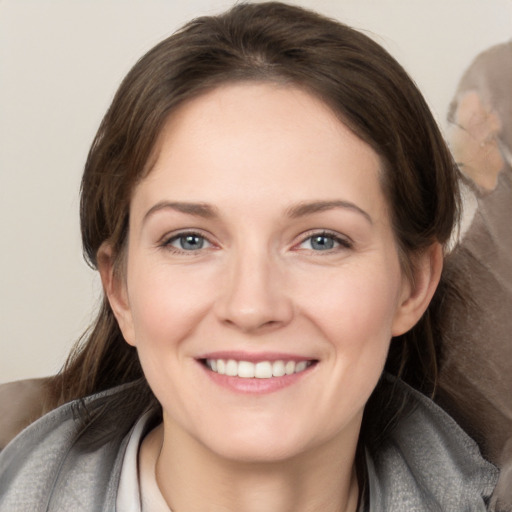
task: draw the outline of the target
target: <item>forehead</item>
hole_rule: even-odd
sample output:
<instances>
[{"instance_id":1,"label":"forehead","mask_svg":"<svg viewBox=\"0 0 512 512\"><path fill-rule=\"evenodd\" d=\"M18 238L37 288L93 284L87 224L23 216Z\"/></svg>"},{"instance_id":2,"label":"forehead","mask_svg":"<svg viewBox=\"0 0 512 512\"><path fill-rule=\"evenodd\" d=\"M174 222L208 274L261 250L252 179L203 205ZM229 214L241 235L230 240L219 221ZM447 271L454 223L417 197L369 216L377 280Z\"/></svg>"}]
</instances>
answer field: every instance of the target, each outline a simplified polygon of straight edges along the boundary
<instances>
[{"instance_id":1,"label":"forehead","mask_svg":"<svg viewBox=\"0 0 512 512\"><path fill-rule=\"evenodd\" d=\"M379 181L380 161L376 153L364 142L351 132L325 103L302 89L271 83L241 83L222 86L184 103L169 117L158 139L149 171L137 189L151 189L156 196L165 189L177 200L197 199L221 201L234 193L243 194L248 202L252 196L261 196L263 190L281 200L298 201L307 200L316 195L326 198L344 190L332 190L338 185L345 184L346 192L375 198L380 191Z\"/></svg>"}]
</instances>

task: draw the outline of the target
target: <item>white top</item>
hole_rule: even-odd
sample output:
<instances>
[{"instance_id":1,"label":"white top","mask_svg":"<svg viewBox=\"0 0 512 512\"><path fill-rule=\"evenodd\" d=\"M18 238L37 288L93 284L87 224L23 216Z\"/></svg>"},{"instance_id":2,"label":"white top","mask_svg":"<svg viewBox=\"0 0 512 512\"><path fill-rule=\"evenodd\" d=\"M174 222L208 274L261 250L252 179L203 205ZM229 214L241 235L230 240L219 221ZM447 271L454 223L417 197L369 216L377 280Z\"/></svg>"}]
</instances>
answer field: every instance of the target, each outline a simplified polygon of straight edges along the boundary
<instances>
[{"instance_id":1,"label":"white top","mask_svg":"<svg viewBox=\"0 0 512 512\"><path fill-rule=\"evenodd\" d=\"M123 461L116 504L116 512L171 512L171 511L161 493L156 480L155 470L157 454L147 454L143 457L139 457L139 451L148 420L152 417L149 411L139 419L133 430L129 440Z\"/></svg>"}]
</instances>

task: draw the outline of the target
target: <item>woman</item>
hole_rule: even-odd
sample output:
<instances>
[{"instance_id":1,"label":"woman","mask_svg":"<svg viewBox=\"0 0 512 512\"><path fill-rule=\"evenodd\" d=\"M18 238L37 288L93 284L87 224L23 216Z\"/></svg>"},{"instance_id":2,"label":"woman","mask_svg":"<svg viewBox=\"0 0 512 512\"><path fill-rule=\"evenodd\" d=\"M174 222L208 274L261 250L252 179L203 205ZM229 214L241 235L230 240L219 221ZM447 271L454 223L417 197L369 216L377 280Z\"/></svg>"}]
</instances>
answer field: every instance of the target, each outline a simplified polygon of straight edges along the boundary
<instances>
[{"instance_id":1,"label":"woman","mask_svg":"<svg viewBox=\"0 0 512 512\"><path fill-rule=\"evenodd\" d=\"M56 405L76 399L42 418L9 445L0 457L0 510L274 510L373 510L486 510L496 479L495 469L483 460L473 442L426 397L408 387L399 377L422 391L432 392L436 382L437 299L430 303L441 275L443 249L458 214L457 176L450 155L420 94L400 66L378 45L350 28L296 7L272 3L236 6L222 16L197 19L145 55L126 77L103 121L90 152L83 177L81 211L83 243L87 260L100 271L106 296L96 323L51 386Z\"/></svg>"}]
</instances>

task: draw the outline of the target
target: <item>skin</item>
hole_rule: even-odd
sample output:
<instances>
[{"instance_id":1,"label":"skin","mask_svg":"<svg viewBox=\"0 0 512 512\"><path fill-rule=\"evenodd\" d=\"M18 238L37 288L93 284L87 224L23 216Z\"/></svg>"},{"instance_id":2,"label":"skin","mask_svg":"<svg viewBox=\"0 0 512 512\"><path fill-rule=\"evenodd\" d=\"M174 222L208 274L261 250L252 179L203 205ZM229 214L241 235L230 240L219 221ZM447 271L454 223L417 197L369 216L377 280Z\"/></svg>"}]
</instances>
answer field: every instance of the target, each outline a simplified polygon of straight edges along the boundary
<instances>
[{"instance_id":1,"label":"skin","mask_svg":"<svg viewBox=\"0 0 512 512\"><path fill-rule=\"evenodd\" d=\"M380 161L375 152L346 128L322 102L296 88L260 83L223 86L183 105L171 116L159 138L148 175L134 190L130 211L130 225L124 277L115 277L112 252L107 242L99 251L100 271L107 294L127 342L137 347L146 378L163 407L164 423L147 438L141 450L156 453L156 477L164 497L173 511L355 511L359 489L354 474L354 457L364 407L382 372L391 338L411 328L425 310L437 284L442 264L441 249L436 243L417 260L414 287L403 277L386 202L379 183ZM253 355L279 353L298 355L317 362L290 386L267 393L243 393L218 385L198 359L216 351L235 351ZM182 250L178 235L192 232L205 237L202 249ZM323 250L311 244L313 234L333 246ZM208 216L203 208L190 208L190 203L208 205ZM178 208L163 204L188 204Z\"/></svg>"}]
</instances>

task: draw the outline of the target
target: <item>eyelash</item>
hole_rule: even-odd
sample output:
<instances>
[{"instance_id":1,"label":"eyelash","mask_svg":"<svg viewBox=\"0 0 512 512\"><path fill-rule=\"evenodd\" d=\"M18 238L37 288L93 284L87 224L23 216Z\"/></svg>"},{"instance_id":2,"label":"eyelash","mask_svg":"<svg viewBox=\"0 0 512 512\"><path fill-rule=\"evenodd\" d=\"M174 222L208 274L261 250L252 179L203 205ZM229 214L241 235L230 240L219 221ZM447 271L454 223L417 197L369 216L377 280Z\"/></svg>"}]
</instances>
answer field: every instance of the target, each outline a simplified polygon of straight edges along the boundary
<instances>
[{"instance_id":1,"label":"eyelash","mask_svg":"<svg viewBox=\"0 0 512 512\"><path fill-rule=\"evenodd\" d=\"M349 239L334 232L324 230L322 231L310 232L305 235L299 243L293 247L299 250L304 250L316 253L322 253L331 254L334 252L353 248L353 242ZM201 233L196 231L185 231L173 235L163 241L159 246L175 254L183 254L189 256L193 256L210 247L203 247L205 242L213 247L213 242L210 241L208 237ZM309 248L301 248L300 246L309 241L312 245L314 238L318 239L323 238L334 241L332 242L338 246L331 247L321 250L315 250L313 247ZM189 237L198 237L202 242L200 247L196 249L186 249L173 246L173 243Z\"/></svg>"},{"instance_id":2,"label":"eyelash","mask_svg":"<svg viewBox=\"0 0 512 512\"><path fill-rule=\"evenodd\" d=\"M353 242L346 237L341 236L337 233L324 230L319 232L312 232L308 233L306 237L301 240L301 242L294 247L298 247L308 241L310 241L316 238L326 238L331 240L339 246L322 250L306 249L305 250L318 253L323 252L330 254L336 251L340 250L349 249L353 248Z\"/></svg>"},{"instance_id":3,"label":"eyelash","mask_svg":"<svg viewBox=\"0 0 512 512\"><path fill-rule=\"evenodd\" d=\"M212 246L215 245L205 235L199 232L195 231L183 231L164 239L159 245L160 247L173 253L180 254L185 254L189 256L192 256L200 252L205 248L201 247L195 250L191 249L188 250L183 248L174 247L171 243L190 237L196 237L209 244Z\"/></svg>"}]
</instances>

